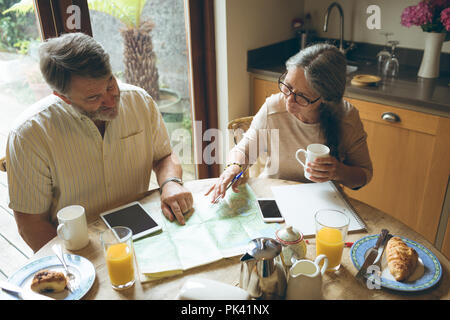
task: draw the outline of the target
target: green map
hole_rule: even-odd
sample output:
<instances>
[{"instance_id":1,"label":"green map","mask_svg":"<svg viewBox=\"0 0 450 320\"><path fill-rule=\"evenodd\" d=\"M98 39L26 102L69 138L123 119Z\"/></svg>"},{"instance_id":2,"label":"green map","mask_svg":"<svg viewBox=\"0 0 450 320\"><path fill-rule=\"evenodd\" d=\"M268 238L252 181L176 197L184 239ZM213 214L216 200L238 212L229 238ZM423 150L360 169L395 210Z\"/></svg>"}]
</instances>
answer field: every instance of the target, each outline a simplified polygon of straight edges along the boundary
<instances>
[{"instance_id":1,"label":"green map","mask_svg":"<svg viewBox=\"0 0 450 320\"><path fill-rule=\"evenodd\" d=\"M216 204L210 204L210 198L200 194L193 194L194 200L194 212L187 215L186 223L183 227L176 222L171 222L163 216L160 207L160 203L140 201L162 228L162 232L134 241L134 248L142 282L154 280L178 274L185 270L217 261L223 258L231 257L243 254L250 240L259 237L266 237L275 238L275 232L280 226L276 223L265 223L261 217L256 202L256 196L247 183L239 187L240 193L228 191L225 198Z\"/></svg>"}]
</instances>

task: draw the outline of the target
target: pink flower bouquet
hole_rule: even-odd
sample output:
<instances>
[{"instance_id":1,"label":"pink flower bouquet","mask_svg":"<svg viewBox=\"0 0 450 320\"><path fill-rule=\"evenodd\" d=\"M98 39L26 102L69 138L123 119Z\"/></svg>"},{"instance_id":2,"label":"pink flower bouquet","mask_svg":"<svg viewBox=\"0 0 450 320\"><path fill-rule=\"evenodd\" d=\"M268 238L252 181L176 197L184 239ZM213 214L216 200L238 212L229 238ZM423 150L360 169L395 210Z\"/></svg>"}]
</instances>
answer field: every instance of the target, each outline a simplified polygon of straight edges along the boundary
<instances>
[{"instance_id":1,"label":"pink flower bouquet","mask_svg":"<svg viewBox=\"0 0 450 320\"><path fill-rule=\"evenodd\" d=\"M445 28L448 33L450 30L450 7L445 9L441 12L441 21Z\"/></svg>"},{"instance_id":2,"label":"pink flower bouquet","mask_svg":"<svg viewBox=\"0 0 450 320\"><path fill-rule=\"evenodd\" d=\"M450 0L422 0L415 6L410 6L404 9L401 16L401 24L406 27L419 26L426 32L436 32L440 33L450 31Z\"/></svg>"}]
</instances>

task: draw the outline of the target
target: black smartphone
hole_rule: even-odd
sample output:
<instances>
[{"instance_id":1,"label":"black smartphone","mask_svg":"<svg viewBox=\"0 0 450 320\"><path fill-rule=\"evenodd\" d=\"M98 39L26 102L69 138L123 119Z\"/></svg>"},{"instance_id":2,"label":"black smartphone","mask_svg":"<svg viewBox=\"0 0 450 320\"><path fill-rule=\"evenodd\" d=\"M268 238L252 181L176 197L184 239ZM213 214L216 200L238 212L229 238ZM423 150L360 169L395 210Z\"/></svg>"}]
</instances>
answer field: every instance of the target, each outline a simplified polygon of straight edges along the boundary
<instances>
[{"instance_id":1,"label":"black smartphone","mask_svg":"<svg viewBox=\"0 0 450 320\"><path fill-rule=\"evenodd\" d=\"M268 222L284 222L284 219L279 209L275 200L273 199L258 199L257 201L259 209L263 219L263 221Z\"/></svg>"}]
</instances>

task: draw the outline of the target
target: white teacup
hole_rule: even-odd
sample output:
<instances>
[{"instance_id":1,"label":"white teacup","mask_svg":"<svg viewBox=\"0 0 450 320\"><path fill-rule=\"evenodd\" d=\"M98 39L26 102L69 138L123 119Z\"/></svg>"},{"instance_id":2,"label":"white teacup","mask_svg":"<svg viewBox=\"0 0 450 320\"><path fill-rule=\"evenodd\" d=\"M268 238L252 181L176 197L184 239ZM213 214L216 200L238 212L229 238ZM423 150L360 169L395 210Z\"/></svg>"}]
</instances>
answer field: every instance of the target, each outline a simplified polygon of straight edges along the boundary
<instances>
[{"instance_id":1,"label":"white teacup","mask_svg":"<svg viewBox=\"0 0 450 320\"><path fill-rule=\"evenodd\" d=\"M308 179L310 179L311 175L310 173L306 171L307 167L308 167L310 162L314 162L316 158L321 158L328 157L330 152L330 150L326 145L320 144L311 144L309 145L308 145L306 150L302 149L297 150L295 156L297 160L304 168L304 176ZM299 157L299 153L304 153L305 157L305 163L300 160Z\"/></svg>"},{"instance_id":2,"label":"white teacup","mask_svg":"<svg viewBox=\"0 0 450 320\"><path fill-rule=\"evenodd\" d=\"M59 224L57 228L57 234L64 242L66 249L71 250L79 250L83 248L88 245L89 241L88 230L84 207L77 205L73 205L60 209L57 214L57 217Z\"/></svg>"}]
</instances>

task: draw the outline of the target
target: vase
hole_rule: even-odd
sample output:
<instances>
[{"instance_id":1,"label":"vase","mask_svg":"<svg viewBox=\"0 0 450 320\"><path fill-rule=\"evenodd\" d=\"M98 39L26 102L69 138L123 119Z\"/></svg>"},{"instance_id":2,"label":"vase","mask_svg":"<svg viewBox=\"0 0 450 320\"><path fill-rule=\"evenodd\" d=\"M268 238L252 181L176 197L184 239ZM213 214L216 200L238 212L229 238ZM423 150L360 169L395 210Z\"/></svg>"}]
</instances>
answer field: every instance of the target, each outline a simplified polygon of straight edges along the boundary
<instances>
[{"instance_id":1,"label":"vase","mask_svg":"<svg viewBox=\"0 0 450 320\"><path fill-rule=\"evenodd\" d=\"M443 42L447 33L428 32L424 32L425 36L425 45L424 52L422 60L418 74L419 77L426 78L438 78L439 74L440 56Z\"/></svg>"}]
</instances>

